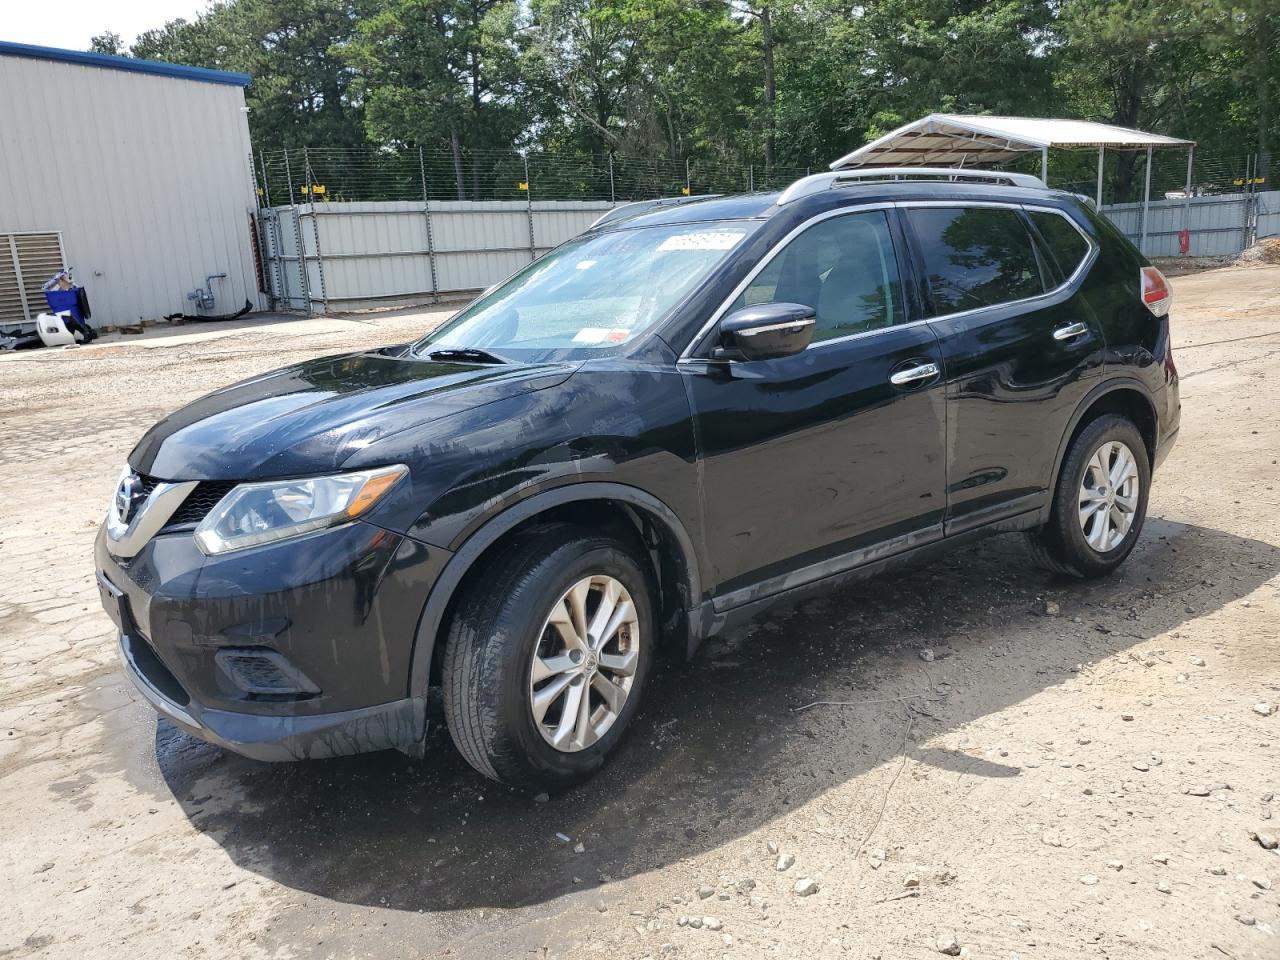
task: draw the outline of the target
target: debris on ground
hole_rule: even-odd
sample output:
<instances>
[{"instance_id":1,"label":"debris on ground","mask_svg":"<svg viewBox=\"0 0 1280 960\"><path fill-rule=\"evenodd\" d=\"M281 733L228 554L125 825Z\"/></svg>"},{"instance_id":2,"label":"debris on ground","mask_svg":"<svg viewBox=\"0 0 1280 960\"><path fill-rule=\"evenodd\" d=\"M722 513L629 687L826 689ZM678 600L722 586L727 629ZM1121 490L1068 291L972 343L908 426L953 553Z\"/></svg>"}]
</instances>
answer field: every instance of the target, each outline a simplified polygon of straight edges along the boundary
<instances>
[{"instance_id":1,"label":"debris on ground","mask_svg":"<svg viewBox=\"0 0 1280 960\"><path fill-rule=\"evenodd\" d=\"M958 940L953 936L938 937L935 946L938 953L949 956L961 956L962 948Z\"/></svg>"},{"instance_id":2,"label":"debris on ground","mask_svg":"<svg viewBox=\"0 0 1280 960\"><path fill-rule=\"evenodd\" d=\"M1077 583L1030 568L1018 537L1004 537L764 614L728 638L737 659L708 687L698 672L654 664L644 705L618 759L589 782L545 799L494 790L453 754L446 729L432 722L424 761L393 754L268 768L203 745L157 719L124 680L88 558L120 465L148 425L198 396L278 366L413 340L445 313L356 321L306 317L169 348L156 330L30 361L26 352L0 353L8 407L0 425L0 479L12 490L73 488L74 497L10 498L0 540L11 582L0 600L0 806L15 825L0 841L0 859L17 878L0 914L0 950L58 960L171 958L175 944L234 957L395 955L414 942L457 960L550 955L634 958L959 957L1270 958L1280 923L1280 854L1275 853L1280 717L1252 707L1280 703L1280 472L1280 380L1272 375L1280 332L1280 266L1203 272L1176 279L1175 356L1183 382L1181 438L1156 476L1144 532L1127 564L1113 577ZM960 881L942 881L942 863L962 864ZM793 888L800 873L822 889L804 896ZM796 859L789 871L769 874L784 850Z\"/></svg>"},{"instance_id":3,"label":"debris on ground","mask_svg":"<svg viewBox=\"0 0 1280 960\"><path fill-rule=\"evenodd\" d=\"M1253 245L1240 253L1234 260L1235 265L1244 266L1260 266L1280 264L1280 237L1266 237L1259 240Z\"/></svg>"}]
</instances>

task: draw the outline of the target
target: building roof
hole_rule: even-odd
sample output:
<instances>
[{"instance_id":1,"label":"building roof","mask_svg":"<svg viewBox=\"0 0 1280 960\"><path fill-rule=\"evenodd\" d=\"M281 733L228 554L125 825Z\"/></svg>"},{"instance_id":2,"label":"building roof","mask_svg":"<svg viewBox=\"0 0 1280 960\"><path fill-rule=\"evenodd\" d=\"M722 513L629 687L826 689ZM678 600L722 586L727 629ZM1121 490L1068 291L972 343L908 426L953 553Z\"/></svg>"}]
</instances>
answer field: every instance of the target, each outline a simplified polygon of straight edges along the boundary
<instances>
[{"instance_id":1,"label":"building roof","mask_svg":"<svg viewBox=\"0 0 1280 960\"><path fill-rule=\"evenodd\" d=\"M1194 142L1091 121L1042 118L930 114L922 119L902 126L833 162L830 167L836 169L864 166L945 166L979 163L1003 163L1029 152L1038 152L1045 148L1111 147L1132 149L1193 146Z\"/></svg>"},{"instance_id":2,"label":"building roof","mask_svg":"<svg viewBox=\"0 0 1280 960\"><path fill-rule=\"evenodd\" d=\"M0 56L5 56L71 63L86 66L157 75L206 82L244 87L250 83L251 77L247 74L112 55L0 41Z\"/></svg>"}]
</instances>

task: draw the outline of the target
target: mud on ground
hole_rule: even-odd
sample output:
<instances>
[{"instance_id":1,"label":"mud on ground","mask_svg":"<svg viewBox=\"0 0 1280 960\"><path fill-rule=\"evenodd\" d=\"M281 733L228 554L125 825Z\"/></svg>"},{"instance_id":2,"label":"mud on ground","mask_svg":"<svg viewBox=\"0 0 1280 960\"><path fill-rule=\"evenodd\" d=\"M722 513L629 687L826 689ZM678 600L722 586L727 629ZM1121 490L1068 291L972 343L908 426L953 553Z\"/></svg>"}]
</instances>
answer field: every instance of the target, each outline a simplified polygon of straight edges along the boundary
<instances>
[{"instance_id":1,"label":"mud on ground","mask_svg":"<svg viewBox=\"0 0 1280 960\"><path fill-rule=\"evenodd\" d=\"M545 803L509 794L473 774L436 729L423 762L393 754L284 766L257 765L190 739L155 717L123 680L92 579L91 540L127 451L154 419L211 388L301 358L407 340L440 314L241 322L223 329L165 331L73 350L0 357L0 550L6 574L0 605L0 958L233 957L936 957L942 947L974 958L1280 958L1280 856L1250 836L1280 833L1280 716L1254 708L1280 699L1280 266L1200 272L1175 279L1174 337L1184 408L1181 441L1156 479L1145 537L1121 573L1086 585L1033 571L1015 540L1001 539L769 615L654 676L648 702L615 760L589 785ZM818 892L793 892L806 877Z\"/></svg>"}]
</instances>

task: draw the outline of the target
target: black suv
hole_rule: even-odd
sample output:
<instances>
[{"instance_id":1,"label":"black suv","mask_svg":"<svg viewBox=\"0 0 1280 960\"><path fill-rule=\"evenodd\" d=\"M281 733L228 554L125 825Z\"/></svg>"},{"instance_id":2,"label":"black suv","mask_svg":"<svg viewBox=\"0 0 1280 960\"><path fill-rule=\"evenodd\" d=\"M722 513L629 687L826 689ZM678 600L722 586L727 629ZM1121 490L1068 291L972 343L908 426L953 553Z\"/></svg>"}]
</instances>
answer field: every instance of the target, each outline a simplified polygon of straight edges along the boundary
<instances>
[{"instance_id":1,"label":"black suv","mask_svg":"<svg viewBox=\"0 0 1280 960\"><path fill-rule=\"evenodd\" d=\"M148 431L131 454L95 548L99 583L130 677L159 712L190 733L257 759L296 759L392 748L421 753L433 687L457 748L484 775L522 788L557 789L594 772L624 733L661 651L690 655L699 641L766 608L992 532L1022 531L1038 559L1060 573L1095 578L1120 565L1141 533L1151 477L1179 429L1177 376L1170 352L1168 285L1116 229L1080 200L1020 174L896 170L817 174L778 192L627 209L535 261L416 343L302 363L225 388L178 410Z\"/></svg>"}]
</instances>

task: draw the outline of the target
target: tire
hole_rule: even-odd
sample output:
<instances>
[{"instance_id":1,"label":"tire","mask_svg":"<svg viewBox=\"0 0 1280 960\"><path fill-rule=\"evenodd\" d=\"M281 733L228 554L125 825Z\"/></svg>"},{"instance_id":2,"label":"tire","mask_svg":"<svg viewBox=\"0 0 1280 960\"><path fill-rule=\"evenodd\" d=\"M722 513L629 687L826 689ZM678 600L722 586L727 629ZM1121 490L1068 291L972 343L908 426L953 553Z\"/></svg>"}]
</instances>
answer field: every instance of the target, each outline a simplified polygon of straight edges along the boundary
<instances>
[{"instance_id":1,"label":"tire","mask_svg":"<svg viewBox=\"0 0 1280 960\"><path fill-rule=\"evenodd\" d=\"M594 774L621 738L640 701L653 659L657 637L652 580L627 543L564 524L540 527L518 537L473 579L451 618L443 667L443 694L446 722L454 743L469 764L486 777L520 790L560 791ZM589 627L611 589L609 581L620 586L614 610L621 624L599 649L573 645L565 637L583 632L574 624L584 620ZM576 704L572 731L556 745L551 742L567 722L572 704ZM600 681L625 694L612 710ZM555 672L535 680L532 672L537 652L542 673L554 666ZM575 620L571 587L585 599ZM535 691L546 714L535 720ZM627 620L625 596L629 595L634 622ZM554 609L562 624L549 623ZM586 698L586 721L579 704ZM591 577L585 594L580 586Z\"/></svg>"},{"instance_id":2,"label":"tire","mask_svg":"<svg viewBox=\"0 0 1280 960\"><path fill-rule=\"evenodd\" d=\"M1067 453L1054 490L1050 518L1044 526L1026 536L1031 554L1040 566L1057 573L1085 579L1103 577L1118 567L1133 549L1145 520L1151 477L1147 448L1134 423L1118 415L1105 415L1089 423L1073 441ZM1117 492L1113 487L1110 476L1102 479L1097 466L1104 458L1112 474L1120 463L1117 452L1126 449L1133 462L1133 476L1139 489L1130 496L1123 495L1126 489L1131 490L1126 481ZM1112 503L1119 515L1131 515L1124 533L1105 505ZM1096 492L1100 489L1110 491L1111 501ZM1132 503L1133 511L1124 510L1125 503ZM1088 476L1090 493L1083 488Z\"/></svg>"}]
</instances>

